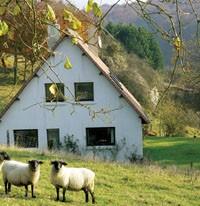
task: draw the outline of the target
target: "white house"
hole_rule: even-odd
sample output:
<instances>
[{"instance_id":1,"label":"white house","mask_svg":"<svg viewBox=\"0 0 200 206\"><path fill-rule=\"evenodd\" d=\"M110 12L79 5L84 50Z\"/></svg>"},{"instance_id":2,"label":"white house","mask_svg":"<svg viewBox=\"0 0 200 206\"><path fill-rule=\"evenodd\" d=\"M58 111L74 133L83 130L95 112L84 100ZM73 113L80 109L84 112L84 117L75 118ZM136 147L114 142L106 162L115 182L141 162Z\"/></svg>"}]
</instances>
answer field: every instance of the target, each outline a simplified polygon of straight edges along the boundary
<instances>
[{"instance_id":1,"label":"white house","mask_svg":"<svg viewBox=\"0 0 200 206\"><path fill-rule=\"evenodd\" d=\"M74 140L78 143L79 151L84 155L97 155L103 158L122 160L127 160L133 153L138 157L143 157L143 138L142 129L143 123L148 123L148 119L142 108L135 98L125 87L109 70L99 57L94 54L87 45L80 41L76 45L72 45L71 40L65 36L60 40L54 49L54 55L49 56L46 63L40 66L7 106L0 115L0 144L9 145L16 145L24 147L33 147L41 149L56 148L61 143L63 144L65 137L73 136ZM70 70L64 68L66 56L68 56L73 66ZM56 92L56 96L52 95Z\"/></svg>"}]
</instances>

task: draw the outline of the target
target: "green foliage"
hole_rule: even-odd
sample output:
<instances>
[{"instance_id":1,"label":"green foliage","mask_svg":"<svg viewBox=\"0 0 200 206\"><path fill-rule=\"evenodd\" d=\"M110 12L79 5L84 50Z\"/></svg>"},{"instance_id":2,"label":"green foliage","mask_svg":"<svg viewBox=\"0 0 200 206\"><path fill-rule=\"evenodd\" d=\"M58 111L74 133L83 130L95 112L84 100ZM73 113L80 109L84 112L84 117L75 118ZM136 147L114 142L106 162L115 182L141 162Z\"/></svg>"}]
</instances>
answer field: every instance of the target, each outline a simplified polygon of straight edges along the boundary
<instances>
[{"instance_id":1,"label":"green foliage","mask_svg":"<svg viewBox=\"0 0 200 206\"><path fill-rule=\"evenodd\" d=\"M138 55L141 58L147 59L150 64L153 68L158 70L163 68L163 57L161 53L160 48L153 35L144 28L142 27L138 27L138 28L132 25L118 24L115 25L111 23L109 23L106 27L109 32L118 40L122 43L126 50L130 53L134 53Z\"/></svg>"},{"instance_id":2,"label":"green foliage","mask_svg":"<svg viewBox=\"0 0 200 206\"><path fill-rule=\"evenodd\" d=\"M66 135L64 138L64 140L63 149L70 153L78 154L80 153L78 144L78 140L76 140L74 139L74 135Z\"/></svg>"},{"instance_id":3,"label":"green foliage","mask_svg":"<svg viewBox=\"0 0 200 206\"><path fill-rule=\"evenodd\" d=\"M157 114L156 113L156 117L159 121L160 133L164 136L173 136L184 135L185 131L185 128L187 124L186 113L184 108L180 105L179 104L168 100L169 101L166 101L161 104Z\"/></svg>"},{"instance_id":4,"label":"green foliage","mask_svg":"<svg viewBox=\"0 0 200 206\"><path fill-rule=\"evenodd\" d=\"M177 136L175 137L145 137L144 142L144 153L145 157L163 166L170 166L175 165L181 168L190 168L190 165L192 161L194 169L200 169L200 136L198 136L194 139L193 137L183 137Z\"/></svg>"}]
</instances>

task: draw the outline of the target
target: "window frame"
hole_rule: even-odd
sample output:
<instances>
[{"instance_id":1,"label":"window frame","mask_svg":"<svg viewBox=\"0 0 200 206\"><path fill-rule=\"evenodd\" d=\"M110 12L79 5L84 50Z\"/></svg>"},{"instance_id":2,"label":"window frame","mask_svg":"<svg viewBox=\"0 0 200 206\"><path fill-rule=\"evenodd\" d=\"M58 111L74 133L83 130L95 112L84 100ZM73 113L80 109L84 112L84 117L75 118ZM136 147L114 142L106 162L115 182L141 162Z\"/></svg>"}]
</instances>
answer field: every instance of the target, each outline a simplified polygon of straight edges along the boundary
<instances>
[{"instance_id":1,"label":"window frame","mask_svg":"<svg viewBox=\"0 0 200 206\"><path fill-rule=\"evenodd\" d=\"M45 101L46 103L59 102L63 102L65 101L64 97L65 93L65 88L64 83L44 83L45 95ZM59 97L58 97L57 97L53 99L53 96L52 95L49 90L49 88L52 84L56 84L56 85L58 88L59 92L61 92L63 96L63 98L59 99ZM52 96L52 98L50 98L51 96Z\"/></svg>"},{"instance_id":2,"label":"window frame","mask_svg":"<svg viewBox=\"0 0 200 206\"><path fill-rule=\"evenodd\" d=\"M88 127L85 129L86 133L86 146L89 147L111 147L116 146L116 128L114 127ZM88 141L92 141L90 140L89 139L89 131L90 129L93 130L97 129L97 131L95 132L99 133L98 130L105 129L110 129L110 131L105 131L103 132L108 132L106 133L110 132L110 135L113 135L113 143L112 140L112 136L108 137L109 139L110 137L110 142L105 144L101 143L102 144L96 143L92 144ZM97 136L94 138L96 139L99 137ZM102 140L104 140L103 138Z\"/></svg>"},{"instance_id":3,"label":"window frame","mask_svg":"<svg viewBox=\"0 0 200 206\"><path fill-rule=\"evenodd\" d=\"M17 146L24 148L38 148L39 146L39 134L38 129L15 129L14 131L13 129L14 141L14 145ZM36 132L36 140L34 140L34 146L27 145L26 147L25 143L29 142L30 144L30 140L28 140L24 141L24 137L26 136L27 138L27 134L25 134L29 131ZM18 132L24 133L22 137L23 138L22 140L22 144L19 143L16 136L17 135L17 131Z\"/></svg>"},{"instance_id":4,"label":"window frame","mask_svg":"<svg viewBox=\"0 0 200 206\"><path fill-rule=\"evenodd\" d=\"M60 139L60 129L58 128L47 128L46 131L47 142L47 146L49 150L55 149L59 149L60 147L61 142ZM51 131L57 131L58 133L58 140L57 145L53 145L52 143L52 148L49 147L50 141L49 143L50 139L50 136L49 135Z\"/></svg>"},{"instance_id":5,"label":"window frame","mask_svg":"<svg viewBox=\"0 0 200 206\"><path fill-rule=\"evenodd\" d=\"M74 82L74 93L75 101L79 102L82 101L82 102L85 101L94 101L94 82ZM89 97L86 98L84 98L78 99L77 96L77 92L78 94L77 87L80 85L86 85L87 84L91 84L92 88L91 89L92 91L91 98L87 98Z\"/></svg>"}]
</instances>

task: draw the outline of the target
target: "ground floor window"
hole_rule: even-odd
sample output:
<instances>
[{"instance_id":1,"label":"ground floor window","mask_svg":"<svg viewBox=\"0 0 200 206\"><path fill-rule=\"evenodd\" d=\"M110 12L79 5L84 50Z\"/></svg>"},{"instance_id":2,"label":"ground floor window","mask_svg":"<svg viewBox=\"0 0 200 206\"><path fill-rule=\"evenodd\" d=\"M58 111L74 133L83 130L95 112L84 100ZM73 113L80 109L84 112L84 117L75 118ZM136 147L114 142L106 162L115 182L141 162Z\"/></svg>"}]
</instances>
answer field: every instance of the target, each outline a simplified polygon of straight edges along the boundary
<instances>
[{"instance_id":1,"label":"ground floor window","mask_svg":"<svg viewBox=\"0 0 200 206\"><path fill-rule=\"evenodd\" d=\"M27 148L31 148L38 147L38 130L36 129L26 129L24 130L14 130L14 144L17 146Z\"/></svg>"},{"instance_id":2,"label":"ground floor window","mask_svg":"<svg viewBox=\"0 0 200 206\"><path fill-rule=\"evenodd\" d=\"M115 127L97 127L95 128L86 128L86 138L87 146L104 146L115 145Z\"/></svg>"},{"instance_id":3,"label":"ground floor window","mask_svg":"<svg viewBox=\"0 0 200 206\"><path fill-rule=\"evenodd\" d=\"M59 129L47 129L47 137L48 149L59 149L60 143L59 133Z\"/></svg>"}]
</instances>

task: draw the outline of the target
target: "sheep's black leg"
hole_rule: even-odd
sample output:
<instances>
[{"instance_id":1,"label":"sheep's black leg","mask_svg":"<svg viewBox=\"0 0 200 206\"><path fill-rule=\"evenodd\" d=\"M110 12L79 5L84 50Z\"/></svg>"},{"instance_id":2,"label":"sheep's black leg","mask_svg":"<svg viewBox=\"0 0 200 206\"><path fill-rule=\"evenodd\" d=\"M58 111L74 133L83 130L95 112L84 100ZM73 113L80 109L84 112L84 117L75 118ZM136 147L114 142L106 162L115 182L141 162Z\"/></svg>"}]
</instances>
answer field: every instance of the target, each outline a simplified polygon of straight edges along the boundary
<instances>
[{"instance_id":1,"label":"sheep's black leg","mask_svg":"<svg viewBox=\"0 0 200 206\"><path fill-rule=\"evenodd\" d=\"M95 204L96 200L95 202L94 192L93 192L89 190L90 193L92 198L92 203Z\"/></svg>"},{"instance_id":2,"label":"sheep's black leg","mask_svg":"<svg viewBox=\"0 0 200 206\"><path fill-rule=\"evenodd\" d=\"M65 202L65 198L66 188L63 188L63 200L61 201Z\"/></svg>"},{"instance_id":3,"label":"sheep's black leg","mask_svg":"<svg viewBox=\"0 0 200 206\"><path fill-rule=\"evenodd\" d=\"M8 194L8 188L7 190L8 182L7 180L4 181L5 189L5 194Z\"/></svg>"},{"instance_id":4,"label":"sheep's black leg","mask_svg":"<svg viewBox=\"0 0 200 206\"><path fill-rule=\"evenodd\" d=\"M11 192L11 183L8 183L8 192Z\"/></svg>"},{"instance_id":5,"label":"sheep's black leg","mask_svg":"<svg viewBox=\"0 0 200 206\"><path fill-rule=\"evenodd\" d=\"M34 194L34 185L31 185L32 198L36 198L36 196Z\"/></svg>"},{"instance_id":6,"label":"sheep's black leg","mask_svg":"<svg viewBox=\"0 0 200 206\"><path fill-rule=\"evenodd\" d=\"M28 197L28 185L25 185L25 197Z\"/></svg>"},{"instance_id":7,"label":"sheep's black leg","mask_svg":"<svg viewBox=\"0 0 200 206\"><path fill-rule=\"evenodd\" d=\"M85 194L85 201L86 203L89 202L89 197L88 190L84 188L83 189L83 190Z\"/></svg>"},{"instance_id":8,"label":"sheep's black leg","mask_svg":"<svg viewBox=\"0 0 200 206\"><path fill-rule=\"evenodd\" d=\"M56 187L57 198L56 199L58 202L59 198L59 187Z\"/></svg>"}]
</instances>

